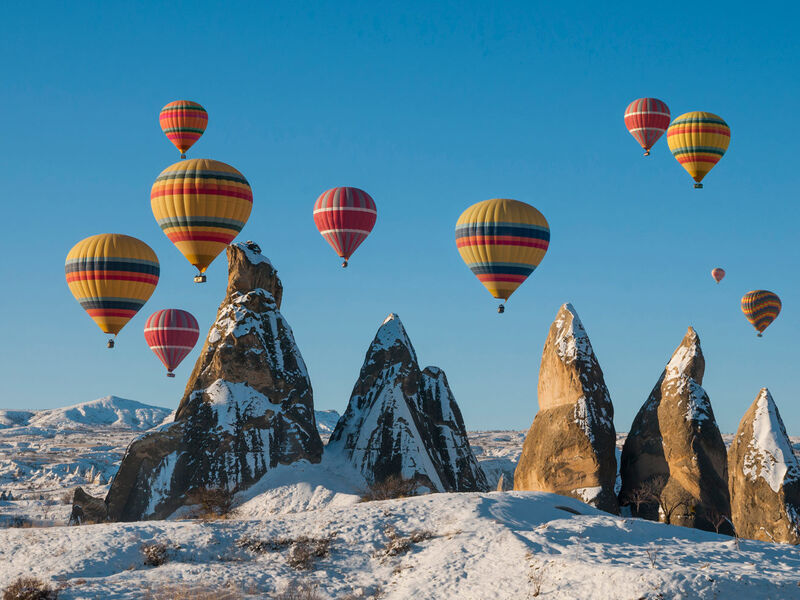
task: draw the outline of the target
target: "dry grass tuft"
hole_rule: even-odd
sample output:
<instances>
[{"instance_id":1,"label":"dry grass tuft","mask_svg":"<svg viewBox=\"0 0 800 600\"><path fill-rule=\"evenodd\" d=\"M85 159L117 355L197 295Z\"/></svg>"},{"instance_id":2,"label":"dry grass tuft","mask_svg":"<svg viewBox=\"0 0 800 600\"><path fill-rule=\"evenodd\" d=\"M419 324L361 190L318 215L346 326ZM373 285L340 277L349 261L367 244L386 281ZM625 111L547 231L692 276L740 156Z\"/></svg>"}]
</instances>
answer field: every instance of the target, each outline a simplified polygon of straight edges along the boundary
<instances>
[{"instance_id":1,"label":"dry grass tuft","mask_svg":"<svg viewBox=\"0 0 800 600\"><path fill-rule=\"evenodd\" d=\"M407 497L416 495L419 485L416 481L403 478L397 475L392 475L381 481L373 483L361 496L361 502L375 501Z\"/></svg>"},{"instance_id":2,"label":"dry grass tuft","mask_svg":"<svg viewBox=\"0 0 800 600\"><path fill-rule=\"evenodd\" d=\"M38 579L31 577L21 577L14 582L3 591L3 600L56 600L58 596L58 590L52 588L44 582Z\"/></svg>"}]
</instances>

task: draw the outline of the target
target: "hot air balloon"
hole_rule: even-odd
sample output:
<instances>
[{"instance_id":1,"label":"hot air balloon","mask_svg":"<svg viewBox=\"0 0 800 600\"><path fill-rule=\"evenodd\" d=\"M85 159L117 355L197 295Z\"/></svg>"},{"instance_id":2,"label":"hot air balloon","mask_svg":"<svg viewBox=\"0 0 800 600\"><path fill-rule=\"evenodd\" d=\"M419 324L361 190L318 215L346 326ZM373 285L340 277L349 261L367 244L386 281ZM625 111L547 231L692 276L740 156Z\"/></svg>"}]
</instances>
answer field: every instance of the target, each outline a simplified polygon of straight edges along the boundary
<instances>
[{"instance_id":1,"label":"hot air balloon","mask_svg":"<svg viewBox=\"0 0 800 600\"><path fill-rule=\"evenodd\" d=\"M236 236L246 223L251 212L253 201L252 191L245 177L233 167L218 161L206 159L192 159L176 163L164 170L157 178L151 189L151 206L155 217L162 230L178 249L199 272L195 278L195 282L203 282L207 279L203 274L214 259Z\"/></svg>"},{"instance_id":2,"label":"hot air balloon","mask_svg":"<svg viewBox=\"0 0 800 600\"><path fill-rule=\"evenodd\" d=\"M457 222L455 232L457 246L462 259L492 295L498 299L507 300L540 263L549 246L550 232L547 220L536 208L520 201L508 199L491 199L474 204L463 212ZM505 311L502 303L497 310L501 313Z\"/></svg>"},{"instance_id":3,"label":"hot air balloon","mask_svg":"<svg viewBox=\"0 0 800 600\"><path fill-rule=\"evenodd\" d=\"M758 337L762 337L763 332L775 319L779 315L781 308L781 302L778 296L772 292L764 290L755 290L749 292L743 296L741 303L742 311L748 320L758 332Z\"/></svg>"},{"instance_id":4,"label":"hot air balloon","mask_svg":"<svg viewBox=\"0 0 800 600\"><path fill-rule=\"evenodd\" d=\"M173 371L191 351L197 342L199 335L199 327L196 318L187 311L176 309L164 309L154 313L147 319L144 329L144 337L149 347L161 361L167 369L167 377L174 377Z\"/></svg>"},{"instance_id":5,"label":"hot air balloon","mask_svg":"<svg viewBox=\"0 0 800 600\"><path fill-rule=\"evenodd\" d=\"M186 151L199 139L206 129L208 118L207 112L200 104L185 100L179 100L168 104L161 109L159 116L160 126L167 137L176 147L180 151L182 159L186 158Z\"/></svg>"},{"instance_id":6,"label":"hot air balloon","mask_svg":"<svg viewBox=\"0 0 800 600\"><path fill-rule=\"evenodd\" d=\"M730 143L730 130L726 122L720 117L712 113L696 111L683 114L675 119L667 130L667 139L669 147L678 162L682 165L695 181L694 187L698 189L703 187L701 182L706 174L714 167L724 154Z\"/></svg>"},{"instance_id":7,"label":"hot air balloon","mask_svg":"<svg viewBox=\"0 0 800 600\"><path fill-rule=\"evenodd\" d=\"M65 265L66 280L73 295L104 333L116 336L151 296L158 282L160 269L156 255L148 245L137 239L123 234L101 234L84 239L73 247L68 254ZM114 338L108 340L108 348L114 348Z\"/></svg>"},{"instance_id":8,"label":"hot air balloon","mask_svg":"<svg viewBox=\"0 0 800 600\"><path fill-rule=\"evenodd\" d=\"M375 225L377 214L375 202L368 193L357 188L351 187L337 187L328 190L319 196L314 206L313 215L315 224L322 235L343 260L342 267L347 267L350 257L369 234Z\"/></svg>"},{"instance_id":9,"label":"hot air balloon","mask_svg":"<svg viewBox=\"0 0 800 600\"><path fill-rule=\"evenodd\" d=\"M670 111L665 102L655 98L640 98L630 103L625 111L624 118L625 124L630 133L640 144L644 150L644 156L649 156L650 150L667 129L670 123Z\"/></svg>"},{"instance_id":10,"label":"hot air balloon","mask_svg":"<svg viewBox=\"0 0 800 600\"><path fill-rule=\"evenodd\" d=\"M724 269L718 267L713 269L712 268L711 274L714 280L718 283L725 277L726 273Z\"/></svg>"}]
</instances>

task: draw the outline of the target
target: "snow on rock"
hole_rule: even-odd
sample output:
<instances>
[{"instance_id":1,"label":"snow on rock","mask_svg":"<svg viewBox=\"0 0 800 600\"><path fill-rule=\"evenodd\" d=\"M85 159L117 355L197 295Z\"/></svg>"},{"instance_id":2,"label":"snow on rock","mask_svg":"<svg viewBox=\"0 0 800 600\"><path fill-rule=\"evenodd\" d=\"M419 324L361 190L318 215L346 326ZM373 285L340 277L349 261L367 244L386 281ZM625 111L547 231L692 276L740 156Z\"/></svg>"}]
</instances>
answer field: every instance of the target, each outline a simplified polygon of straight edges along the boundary
<instances>
[{"instance_id":1,"label":"snow on rock","mask_svg":"<svg viewBox=\"0 0 800 600\"><path fill-rule=\"evenodd\" d=\"M672 518L672 523L711 530L719 516L730 516L726 449L717 425L708 395L702 387L705 363L697 333L690 326L681 343L673 354L645 403L637 413L623 447L620 464L621 488L619 497L621 504L628 504L633 496L649 482L659 481L662 488L656 491L668 505L676 504L683 498L688 499ZM638 515L657 520L660 514L657 502L649 501L640 505ZM720 530L730 532L730 527L726 522Z\"/></svg>"},{"instance_id":2,"label":"snow on rock","mask_svg":"<svg viewBox=\"0 0 800 600\"><path fill-rule=\"evenodd\" d=\"M269 259L261 253L261 247L253 241L249 240L244 242L237 242L230 244L242 252L247 260L253 265L264 264L272 265Z\"/></svg>"},{"instance_id":3,"label":"snow on rock","mask_svg":"<svg viewBox=\"0 0 800 600\"><path fill-rule=\"evenodd\" d=\"M794 544L800 544L800 463L795 455L777 406L768 390L764 387L743 417L728 453L732 515L737 533L741 536L768 541L788 542Z\"/></svg>"},{"instance_id":4,"label":"snow on rock","mask_svg":"<svg viewBox=\"0 0 800 600\"><path fill-rule=\"evenodd\" d=\"M0 428L21 427L35 427L55 430L91 428L97 426L108 426L134 430L147 430L161 423L169 413L168 409L152 406L114 396L108 396L99 399L63 408L31 411L0 410Z\"/></svg>"},{"instance_id":5,"label":"snow on rock","mask_svg":"<svg viewBox=\"0 0 800 600\"><path fill-rule=\"evenodd\" d=\"M175 520L26 529L0 529L0 590L22 575L38 577L62 587L58 600L101 598L105 600L207 596L254 598L274 598L291 580L304 579L318 585L317 594L324 600L348 597L391 600L456 598L490 600L539 597L551 600L611 600L639 598L785 600L800 599L800 555L790 547L755 541L736 541L727 536L606 514L571 498L538 492L435 494L405 499L351 504L330 503L308 512L270 513L265 518L239 517L213 522ZM247 549L248 543L305 538L330 538L327 556L315 557L312 569L300 573L287 562L288 548L279 547L262 554ZM157 568L144 566L141 546L152 543L168 543L169 563ZM388 553L389 533L407 539L414 532L424 532L400 552ZM646 553L653 552L655 569ZM278 476L282 467L267 477Z\"/></svg>"},{"instance_id":6,"label":"snow on rock","mask_svg":"<svg viewBox=\"0 0 800 600\"><path fill-rule=\"evenodd\" d=\"M124 521L167 517L187 502L187 491L197 488L222 487L240 490L247 489L278 464L288 464L299 460L320 461L323 446L315 424L312 390L305 365L288 323L279 311L283 287L269 260L261 260L257 245L247 242L228 247L229 276L228 289L191 376L173 422L146 434L132 443L125 455L106 499L110 520Z\"/></svg>"},{"instance_id":7,"label":"snow on rock","mask_svg":"<svg viewBox=\"0 0 800 600\"><path fill-rule=\"evenodd\" d=\"M544 348L539 373L538 396L539 410L525 439L521 455L514 474L514 489L555 492L584 500L603 510L616 513L618 509L614 486L616 476L615 433L613 421L613 406L598 362L585 329L572 304L563 304L550 328Z\"/></svg>"},{"instance_id":8,"label":"snow on rock","mask_svg":"<svg viewBox=\"0 0 800 600\"><path fill-rule=\"evenodd\" d=\"M461 415L443 371L435 367L420 370L415 351L397 314L390 314L380 327L369 348L346 410L337 424L326 449L326 453L339 454L359 471L370 485L395 474L438 491L484 490L488 488L485 476L471 451Z\"/></svg>"}]
</instances>

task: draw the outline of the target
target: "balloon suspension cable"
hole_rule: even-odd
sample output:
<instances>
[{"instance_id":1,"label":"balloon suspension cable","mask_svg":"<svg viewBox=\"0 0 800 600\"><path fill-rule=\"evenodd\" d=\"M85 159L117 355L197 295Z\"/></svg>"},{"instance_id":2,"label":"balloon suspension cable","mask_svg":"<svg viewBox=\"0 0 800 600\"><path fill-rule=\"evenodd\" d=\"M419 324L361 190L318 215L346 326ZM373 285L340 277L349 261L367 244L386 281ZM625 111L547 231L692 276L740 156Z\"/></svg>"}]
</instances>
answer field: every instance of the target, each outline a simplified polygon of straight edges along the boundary
<instances>
[{"instance_id":1,"label":"balloon suspension cable","mask_svg":"<svg viewBox=\"0 0 800 600\"><path fill-rule=\"evenodd\" d=\"M208 280L204 274L199 274L195 276L194 277L194 282L197 283L204 283Z\"/></svg>"},{"instance_id":2,"label":"balloon suspension cable","mask_svg":"<svg viewBox=\"0 0 800 600\"><path fill-rule=\"evenodd\" d=\"M112 338L108 340L107 344L107 348L112 349L115 347L115 342L113 338Z\"/></svg>"},{"instance_id":3,"label":"balloon suspension cable","mask_svg":"<svg viewBox=\"0 0 800 600\"><path fill-rule=\"evenodd\" d=\"M503 314L505 310L505 308L503 304L500 304L497 309L497 311L499 314Z\"/></svg>"},{"instance_id":4,"label":"balloon suspension cable","mask_svg":"<svg viewBox=\"0 0 800 600\"><path fill-rule=\"evenodd\" d=\"M348 260L346 259L345 259L342 264L342 268L347 268L348 264Z\"/></svg>"},{"instance_id":5,"label":"balloon suspension cable","mask_svg":"<svg viewBox=\"0 0 800 600\"><path fill-rule=\"evenodd\" d=\"M694 186L695 189L703 189L703 184L701 183L695 183Z\"/></svg>"},{"instance_id":6,"label":"balloon suspension cable","mask_svg":"<svg viewBox=\"0 0 800 600\"><path fill-rule=\"evenodd\" d=\"M174 378L175 376L175 374L170 371L168 371L166 375L166 376L170 378Z\"/></svg>"},{"instance_id":7,"label":"balloon suspension cable","mask_svg":"<svg viewBox=\"0 0 800 600\"><path fill-rule=\"evenodd\" d=\"M647 157L648 156L650 155L650 150L648 149L647 148L644 152L643 156Z\"/></svg>"}]
</instances>

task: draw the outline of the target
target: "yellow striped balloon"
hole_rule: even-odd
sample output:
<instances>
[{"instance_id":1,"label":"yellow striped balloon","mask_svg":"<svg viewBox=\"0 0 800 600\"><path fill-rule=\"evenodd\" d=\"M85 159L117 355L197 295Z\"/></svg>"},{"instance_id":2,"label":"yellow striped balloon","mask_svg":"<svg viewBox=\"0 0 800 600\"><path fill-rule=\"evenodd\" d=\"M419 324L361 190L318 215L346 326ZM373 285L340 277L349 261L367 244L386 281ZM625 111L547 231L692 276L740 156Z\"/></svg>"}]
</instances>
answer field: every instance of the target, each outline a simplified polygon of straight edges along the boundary
<instances>
[{"instance_id":1,"label":"yellow striped balloon","mask_svg":"<svg viewBox=\"0 0 800 600\"><path fill-rule=\"evenodd\" d=\"M762 337L763 331L776 319L780 312L782 307L780 299L775 293L765 290L753 290L744 295L741 301L741 309L745 316L758 333L758 337Z\"/></svg>"},{"instance_id":2,"label":"yellow striped balloon","mask_svg":"<svg viewBox=\"0 0 800 600\"><path fill-rule=\"evenodd\" d=\"M549 246L550 232L547 220L536 208L520 201L509 199L491 199L474 204L463 212L457 221L455 233L457 248L463 260L494 298L507 300L541 262ZM497 311L504 312L502 303Z\"/></svg>"},{"instance_id":3,"label":"yellow striped balloon","mask_svg":"<svg viewBox=\"0 0 800 600\"><path fill-rule=\"evenodd\" d=\"M703 188L702 181L705 176L719 161L729 146L730 138L730 129L725 121L721 117L709 112L696 111L683 114L675 119L667 130L667 139L669 147L676 159L695 180L694 188Z\"/></svg>"},{"instance_id":4,"label":"yellow striped balloon","mask_svg":"<svg viewBox=\"0 0 800 600\"><path fill-rule=\"evenodd\" d=\"M120 234L100 234L85 239L76 244L68 253L65 265L65 274L69 289L84 309L104 333L115 335L125 326L151 296L158 282L160 269L156 254L147 244L135 238ZM109 340L109 347L113 347L113 340Z\"/></svg>"},{"instance_id":5,"label":"yellow striped balloon","mask_svg":"<svg viewBox=\"0 0 800 600\"><path fill-rule=\"evenodd\" d=\"M238 170L222 162L208 159L191 159L178 162L164 170L157 178L151 189L151 209L161 229L187 259L200 272L194 279L199 282L205 281L204 273L210 264L235 237L245 225L251 212L253 200L252 191L247 180Z\"/></svg>"}]
</instances>

